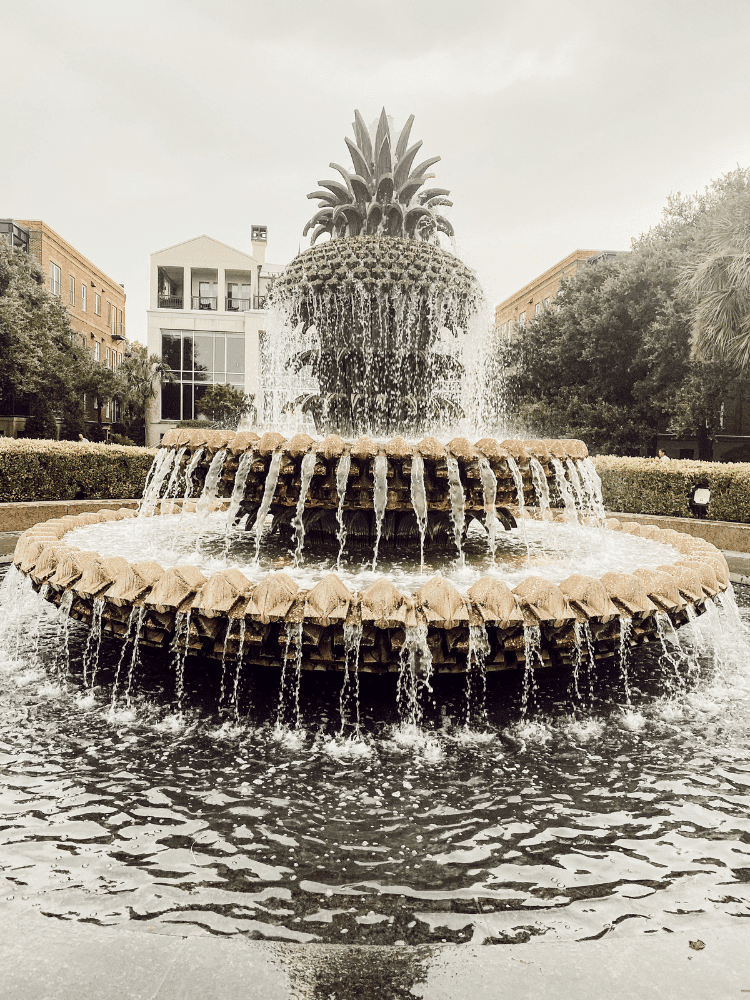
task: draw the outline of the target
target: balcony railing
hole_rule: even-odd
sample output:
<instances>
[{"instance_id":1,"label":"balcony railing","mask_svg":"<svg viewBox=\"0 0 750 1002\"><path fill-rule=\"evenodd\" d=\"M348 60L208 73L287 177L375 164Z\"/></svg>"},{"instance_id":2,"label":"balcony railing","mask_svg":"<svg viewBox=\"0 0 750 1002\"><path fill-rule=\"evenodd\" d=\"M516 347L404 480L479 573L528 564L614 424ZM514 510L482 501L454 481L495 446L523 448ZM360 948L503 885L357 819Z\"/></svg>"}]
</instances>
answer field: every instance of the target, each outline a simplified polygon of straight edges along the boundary
<instances>
[{"instance_id":1,"label":"balcony railing","mask_svg":"<svg viewBox=\"0 0 750 1002\"><path fill-rule=\"evenodd\" d=\"M158 303L159 309L183 309L183 296L171 296L159 295Z\"/></svg>"},{"instance_id":2,"label":"balcony railing","mask_svg":"<svg viewBox=\"0 0 750 1002\"><path fill-rule=\"evenodd\" d=\"M217 309L218 297L202 296L192 296L191 309L194 310L211 310L216 311Z\"/></svg>"},{"instance_id":3,"label":"balcony railing","mask_svg":"<svg viewBox=\"0 0 750 1002\"><path fill-rule=\"evenodd\" d=\"M227 311L231 311L235 312L240 311L246 311L251 309L251 300L248 298L241 298L231 297L227 296L225 302Z\"/></svg>"}]
</instances>

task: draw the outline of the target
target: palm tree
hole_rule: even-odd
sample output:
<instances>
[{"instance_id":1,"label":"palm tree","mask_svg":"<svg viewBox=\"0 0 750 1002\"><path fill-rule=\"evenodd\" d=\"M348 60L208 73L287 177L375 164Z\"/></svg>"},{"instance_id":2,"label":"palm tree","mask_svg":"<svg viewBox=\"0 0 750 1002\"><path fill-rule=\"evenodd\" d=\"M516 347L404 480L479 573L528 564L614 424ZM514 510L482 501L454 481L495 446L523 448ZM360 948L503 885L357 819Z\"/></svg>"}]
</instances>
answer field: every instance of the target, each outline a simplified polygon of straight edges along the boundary
<instances>
[{"instance_id":1,"label":"palm tree","mask_svg":"<svg viewBox=\"0 0 750 1002\"><path fill-rule=\"evenodd\" d=\"M684 287L695 303L693 311L693 351L698 358L725 360L735 364L740 370L750 371L750 192L745 191L730 199L712 214L698 243L703 252L700 259L686 272Z\"/></svg>"}]
</instances>

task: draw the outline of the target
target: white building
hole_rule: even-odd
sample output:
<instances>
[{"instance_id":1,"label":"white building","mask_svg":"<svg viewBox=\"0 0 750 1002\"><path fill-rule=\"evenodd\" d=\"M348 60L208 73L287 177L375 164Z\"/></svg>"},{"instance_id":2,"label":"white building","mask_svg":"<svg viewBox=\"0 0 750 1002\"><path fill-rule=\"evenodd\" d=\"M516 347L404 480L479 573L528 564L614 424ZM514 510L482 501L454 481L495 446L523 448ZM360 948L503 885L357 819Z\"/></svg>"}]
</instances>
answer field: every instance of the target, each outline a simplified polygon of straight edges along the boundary
<instances>
[{"instance_id":1,"label":"white building","mask_svg":"<svg viewBox=\"0 0 750 1002\"><path fill-rule=\"evenodd\" d=\"M146 427L147 445L158 445L164 433L182 420L195 419L200 415L200 396L212 383L229 383L258 398L259 347L266 316L264 306L271 283L283 268L265 263L267 231L265 226L253 226L251 233L252 254L247 254L204 235L151 254L150 296L147 324L148 353L163 356L178 379L162 386L152 404Z\"/></svg>"}]
</instances>

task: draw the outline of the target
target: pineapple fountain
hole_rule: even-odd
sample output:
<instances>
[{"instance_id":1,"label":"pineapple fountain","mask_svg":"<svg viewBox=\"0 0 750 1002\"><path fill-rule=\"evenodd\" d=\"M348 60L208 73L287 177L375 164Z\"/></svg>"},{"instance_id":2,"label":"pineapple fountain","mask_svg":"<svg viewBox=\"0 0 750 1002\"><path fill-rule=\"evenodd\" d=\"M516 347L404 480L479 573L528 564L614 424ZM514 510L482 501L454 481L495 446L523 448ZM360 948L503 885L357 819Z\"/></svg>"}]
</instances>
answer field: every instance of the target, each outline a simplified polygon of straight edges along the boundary
<instances>
[{"instance_id":1,"label":"pineapple fountain","mask_svg":"<svg viewBox=\"0 0 750 1002\"><path fill-rule=\"evenodd\" d=\"M422 143L408 144L413 116L396 136L384 111L370 131L356 112L351 171L334 164L342 180L320 182L318 210L306 226L312 246L292 260L273 291L278 328L273 347L285 367L269 385L273 419L286 420L291 410L314 424L314 432L175 430L166 435L154 462L138 514L128 510L54 519L24 532L15 551L15 565L41 596L71 618L91 625L87 654L92 684L102 635L120 638L123 645L112 697L129 688L142 646L161 648L174 661L178 705L182 705L186 657L221 665L221 699L236 710L241 671L281 672L281 691L297 692L292 722L299 720L299 681L302 670L343 671L342 711L362 672L397 673L401 716L418 723L421 695L435 672L465 673L470 688L489 671L522 669L524 708L538 668L556 668L578 676L603 659L618 659L625 678L631 649L647 641L678 643L673 629L704 612L730 583L725 559L715 546L676 532L605 518L598 478L582 442L453 437L444 443L429 432L459 424L475 391L467 331L479 314L482 296L473 273L438 241L452 237L452 227L440 210L451 204L444 189L425 186L437 156L413 166Z\"/></svg>"}]
</instances>

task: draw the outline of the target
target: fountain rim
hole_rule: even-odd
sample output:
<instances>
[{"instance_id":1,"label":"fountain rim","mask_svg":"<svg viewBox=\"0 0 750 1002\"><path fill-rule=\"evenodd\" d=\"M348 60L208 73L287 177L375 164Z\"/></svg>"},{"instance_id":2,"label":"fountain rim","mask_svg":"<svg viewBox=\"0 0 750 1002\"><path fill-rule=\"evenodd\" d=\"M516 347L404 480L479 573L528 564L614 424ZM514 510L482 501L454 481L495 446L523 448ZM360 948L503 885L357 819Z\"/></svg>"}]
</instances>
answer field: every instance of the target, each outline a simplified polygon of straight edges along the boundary
<instances>
[{"instance_id":1,"label":"fountain rim","mask_svg":"<svg viewBox=\"0 0 750 1002\"><path fill-rule=\"evenodd\" d=\"M69 591L86 602L99 598L123 608L141 607L165 614L191 613L213 619L240 619L259 624L283 621L319 625L371 625L390 630L412 626L446 630L481 625L516 631L525 625L559 628L594 620L604 623L623 616L643 623L661 612L672 618L691 606L700 611L707 600L730 587L726 559L714 545L684 533L608 518L607 529L646 537L676 547L683 559L655 570L637 569L631 574L608 572L600 578L573 574L559 585L531 574L511 590L504 582L489 576L480 577L464 594L440 574L432 578L415 594L405 595L383 575L362 592L352 592L333 571L310 589L301 588L283 571L270 572L254 583L237 569L218 570L208 577L191 564L165 569L152 560L131 562L122 557L103 557L94 551L84 552L64 542L65 535L75 527L135 517L131 508L68 516L41 522L21 533L13 558L14 565L39 591L46 584L47 594L60 595Z\"/></svg>"}]
</instances>

